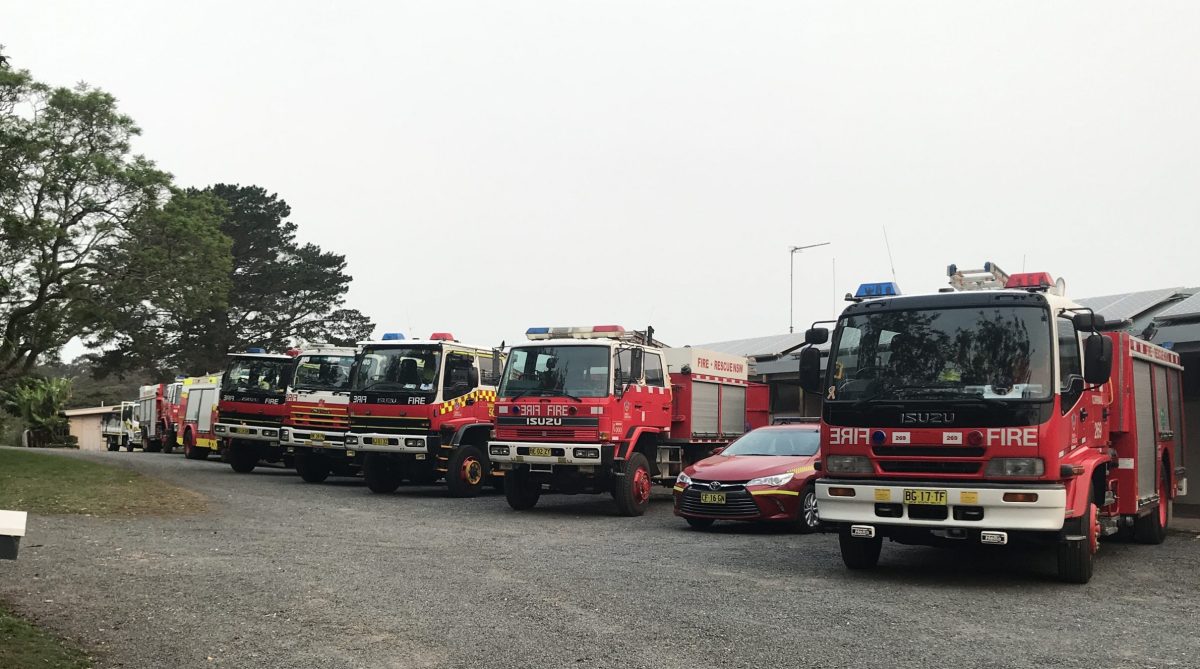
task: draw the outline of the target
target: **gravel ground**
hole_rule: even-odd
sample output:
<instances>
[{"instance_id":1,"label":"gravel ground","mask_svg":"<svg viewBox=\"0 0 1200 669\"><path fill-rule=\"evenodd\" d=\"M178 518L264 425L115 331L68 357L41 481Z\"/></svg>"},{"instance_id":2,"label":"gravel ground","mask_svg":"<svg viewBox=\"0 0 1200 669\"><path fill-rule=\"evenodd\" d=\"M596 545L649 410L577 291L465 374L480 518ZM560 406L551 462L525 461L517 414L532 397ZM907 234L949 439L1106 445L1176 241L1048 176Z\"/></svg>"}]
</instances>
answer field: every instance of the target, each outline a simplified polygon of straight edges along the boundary
<instances>
[{"instance_id":1,"label":"gravel ground","mask_svg":"<svg viewBox=\"0 0 1200 669\"><path fill-rule=\"evenodd\" d=\"M834 536L801 536L771 528L726 524L706 533L693 532L672 514L665 491L640 520L614 517L608 497L545 497L534 512L517 514L497 494L469 500L446 499L438 488L403 488L394 495L372 495L355 480L308 485L288 471L267 469L240 476L223 464L141 452L62 454L121 464L199 491L212 498L212 512L196 517L119 519L34 517L17 562L0 563L0 596L39 622L95 650L100 667L658 667L1047 667L1200 667L1200 643L1192 629L1200 613L1200 538L1176 532L1162 547L1104 544L1095 577L1087 587L1056 583L1051 556L1006 547L955 551L886 545L881 567L872 573L848 573L841 564Z\"/></svg>"}]
</instances>

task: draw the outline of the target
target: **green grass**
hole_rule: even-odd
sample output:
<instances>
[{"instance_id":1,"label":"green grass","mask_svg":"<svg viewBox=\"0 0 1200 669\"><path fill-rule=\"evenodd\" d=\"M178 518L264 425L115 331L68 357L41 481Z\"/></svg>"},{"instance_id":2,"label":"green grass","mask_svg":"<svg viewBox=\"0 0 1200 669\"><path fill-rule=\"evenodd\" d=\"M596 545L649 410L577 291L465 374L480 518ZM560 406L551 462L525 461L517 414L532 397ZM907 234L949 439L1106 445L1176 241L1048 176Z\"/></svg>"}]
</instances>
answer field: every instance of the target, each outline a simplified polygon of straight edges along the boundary
<instances>
[{"instance_id":1,"label":"green grass","mask_svg":"<svg viewBox=\"0 0 1200 669\"><path fill-rule=\"evenodd\" d=\"M205 498L199 494L126 469L35 451L12 449L0 449L0 509L21 510L36 514L85 514L101 516L140 515L166 515L205 511Z\"/></svg>"},{"instance_id":2,"label":"green grass","mask_svg":"<svg viewBox=\"0 0 1200 669\"><path fill-rule=\"evenodd\" d=\"M93 665L85 653L78 648L36 628L28 622L0 607L0 667L16 669L34 668L51 669L87 669Z\"/></svg>"}]
</instances>

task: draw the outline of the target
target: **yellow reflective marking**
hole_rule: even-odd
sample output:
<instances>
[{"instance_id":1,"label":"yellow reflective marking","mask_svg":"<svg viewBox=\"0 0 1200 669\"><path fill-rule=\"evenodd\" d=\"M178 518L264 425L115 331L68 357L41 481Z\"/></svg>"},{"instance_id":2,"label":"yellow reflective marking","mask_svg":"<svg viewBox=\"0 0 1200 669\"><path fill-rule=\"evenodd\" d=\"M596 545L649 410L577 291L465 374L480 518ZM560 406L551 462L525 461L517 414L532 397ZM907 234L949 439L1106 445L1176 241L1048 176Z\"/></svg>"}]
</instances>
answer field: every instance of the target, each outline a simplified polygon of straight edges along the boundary
<instances>
[{"instance_id":1,"label":"yellow reflective marking","mask_svg":"<svg viewBox=\"0 0 1200 669\"><path fill-rule=\"evenodd\" d=\"M960 493L960 503L974 505L978 503L978 493L973 491L964 491Z\"/></svg>"},{"instance_id":2,"label":"yellow reflective marking","mask_svg":"<svg viewBox=\"0 0 1200 669\"><path fill-rule=\"evenodd\" d=\"M888 502L891 498L891 490L887 488L876 488L874 491L874 500L878 502Z\"/></svg>"}]
</instances>

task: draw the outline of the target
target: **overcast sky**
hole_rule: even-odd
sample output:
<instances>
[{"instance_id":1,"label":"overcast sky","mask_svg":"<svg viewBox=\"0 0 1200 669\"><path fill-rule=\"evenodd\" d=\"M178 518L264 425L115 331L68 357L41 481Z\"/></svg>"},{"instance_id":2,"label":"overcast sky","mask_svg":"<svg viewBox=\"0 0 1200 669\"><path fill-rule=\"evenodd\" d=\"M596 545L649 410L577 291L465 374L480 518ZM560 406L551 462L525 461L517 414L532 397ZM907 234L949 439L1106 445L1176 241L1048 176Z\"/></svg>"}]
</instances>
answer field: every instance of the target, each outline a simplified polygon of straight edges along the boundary
<instances>
[{"instance_id":1,"label":"overcast sky","mask_svg":"<svg viewBox=\"0 0 1200 669\"><path fill-rule=\"evenodd\" d=\"M899 283L906 293L944 286L947 263L1051 271L1078 297L1200 282L1200 76L1200 3L1054 2L567 2L216 2L0 0L0 38L13 65L55 85L85 81L114 93L145 131L136 147L187 186L223 182L261 185L289 201L302 238L347 255L354 282L347 303L371 315L381 332L451 330L462 340L487 344L517 340L530 325L654 324L662 340L677 345L787 332L789 245L833 242L796 256L796 329L831 315L857 283L890 278L885 226Z\"/></svg>"}]
</instances>

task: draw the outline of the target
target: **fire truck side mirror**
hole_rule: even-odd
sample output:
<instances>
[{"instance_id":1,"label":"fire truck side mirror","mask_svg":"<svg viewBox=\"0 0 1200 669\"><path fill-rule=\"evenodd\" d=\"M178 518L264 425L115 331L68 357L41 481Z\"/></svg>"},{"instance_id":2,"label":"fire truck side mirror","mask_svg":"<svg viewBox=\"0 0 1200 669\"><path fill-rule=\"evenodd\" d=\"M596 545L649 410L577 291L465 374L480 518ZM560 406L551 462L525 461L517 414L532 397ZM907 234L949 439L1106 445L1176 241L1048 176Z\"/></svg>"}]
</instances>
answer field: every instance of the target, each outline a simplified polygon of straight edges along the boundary
<instances>
[{"instance_id":1,"label":"fire truck side mirror","mask_svg":"<svg viewBox=\"0 0 1200 669\"><path fill-rule=\"evenodd\" d=\"M1085 379L1089 384L1098 385L1106 383L1110 379L1113 359L1113 345L1112 340L1105 336L1098 334L1092 334L1085 341L1084 356Z\"/></svg>"},{"instance_id":2,"label":"fire truck side mirror","mask_svg":"<svg viewBox=\"0 0 1200 669\"><path fill-rule=\"evenodd\" d=\"M1071 319L1076 330L1083 332L1094 332L1104 324L1104 319L1092 312L1079 312L1072 315Z\"/></svg>"},{"instance_id":3,"label":"fire truck side mirror","mask_svg":"<svg viewBox=\"0 0 1200 669\"><path fill-rule=\"evenodd\" d=\"M470 388L475 388L479 386L480 382L480 377L479 370L473 366L468 368L467 373L467 382Z\"/></svg>"},{"instance_id":4,"label":"fire truck side mirror","mask_svg":"<svg viewBox=\"0 0 1200 669\"><path fill-rule=\"evenodd\" d=\"M829 338L829 332L828 328L811 328L805 331L805 343L811 345L818 345L826 343Z\"/></svg>"},{"instance_id":5,"label":"fire truck side mirror","mask_svg":"<svg viewBox=\"0 0 1200 669\"><path fill-rule=\"evenodd\" d=\"M821 355L819 350L813 346L808 346L801 351L799 359L799 383L802 389L807 393L820 394L822 381L820 367Z\"/></svg>"},{"instance_id":6,"label":"fire truck side mirror","mask_svg":"<svg viewBox=\"0 0 1200 669\"><path fill-rule=\"evenodd\" d=\"M636 348L631 351L630 381L636 383L642 379L643 361L643 356L644 352L641 348Z\"/></svg>"}]
</instances>

